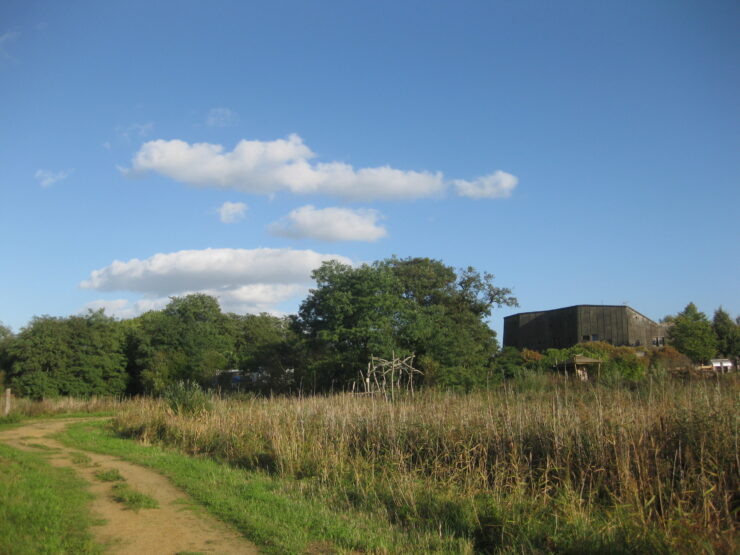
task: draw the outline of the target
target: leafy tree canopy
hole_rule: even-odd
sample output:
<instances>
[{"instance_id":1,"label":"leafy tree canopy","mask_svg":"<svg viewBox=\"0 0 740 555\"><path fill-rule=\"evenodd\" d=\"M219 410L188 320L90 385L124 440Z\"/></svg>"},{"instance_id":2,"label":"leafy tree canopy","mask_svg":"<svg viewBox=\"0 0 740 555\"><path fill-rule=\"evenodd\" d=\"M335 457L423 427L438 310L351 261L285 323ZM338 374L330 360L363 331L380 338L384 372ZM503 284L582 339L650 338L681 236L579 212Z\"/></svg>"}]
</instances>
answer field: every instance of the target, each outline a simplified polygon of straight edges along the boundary
<instances>
[{"instance_id":1,"label":"leafy tree canopy","mask_svg":"<svg viewBox=\"0 0 740 555\"><path fill-rule=\"evenodd\" d=\"M517 305L510 289L494 287L492 275L469 268L457 272L439 261L426 258L393 258L354 268L334 261L324 263L313 275L317 285L302 304L297 319L297 326L310 342L315 360L313 376L319 387L344 386L357 377L372 355L386 358L414 353L429 381L447 385L480 383L485 377L497 348L495 333L484 323L494 305Z\"/></svg>"},{"instance_id":2,"label":"leafy tree canopy","mask_svg":"<svg viewBox=\"0 0 740 555\"><path fill-rule=\"evenodd\" d=\"M127 381L126 360L123 351L123 333L119 323L99 310L80 316L72 316L67 318L37 317L14 338L8 347L9 370L8 377L11 385L19 394L35 398L51 397L61 395L79 396L102 395L121 395L125 390Z\"/></svg>"},{"instance_id":3,"label":"leafy tree canopy","mask_svg":"<svg viewBox=\"0 0 740 555\"><path fill-rule=\"evenodd\" d=\"M712 327L705 314L699 311L693 303L689 303L672 321L672 325L669 330L669 341L678 351L686 355L695 363L705 363L716 354L716 339Z\"/></svg>"},{"instance_id":4,"label":"leafy tree canopy","mask_svg":"<svg viewBox=\"0 0 740 555\"><path fill-rule=\"evenodd\" d=\"M210 382L218 371L231 365L234 358L234 337L229 333L228 318L222 313L216 298L203 294L193 294L182 297L173 297L170 302L162 311L146 313L139 317L136 325L130 327L127 349L130 359L130 370L141 390L160 393L168 383L176 381L191 381L204 384Z\"/></svg>"},{"instance_id":5,"label":"leafy tree canopy","mask_svg":"<svg viewBox=\"0 0 740 555\"><path fill-rule=\"evenodd\" d=\"M717 339L717 349L718 353L725 357L740 358L740 325L736 324L731 318L729 314L720 307L715 311L712 323L712 327Z\"/></svg>"}]
</instances>

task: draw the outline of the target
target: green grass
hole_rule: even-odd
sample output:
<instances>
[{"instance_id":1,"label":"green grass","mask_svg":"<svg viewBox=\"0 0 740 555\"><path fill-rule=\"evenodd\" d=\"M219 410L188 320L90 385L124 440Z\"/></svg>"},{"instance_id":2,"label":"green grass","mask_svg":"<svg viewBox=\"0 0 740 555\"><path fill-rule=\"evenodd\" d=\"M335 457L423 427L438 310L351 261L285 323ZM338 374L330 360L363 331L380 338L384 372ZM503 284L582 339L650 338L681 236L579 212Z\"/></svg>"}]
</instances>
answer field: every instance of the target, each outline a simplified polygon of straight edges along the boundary
<instances>
[{"instance_id":1,"label":"green grass","mask_svg":"<svg viewBox=\"0 0 740 555\"><path fill-rule=\"evenodd\" d=\"M105 482L111 482L124 481L123 477L117 469L108 469L104 470L100 470L95 473L95 477L99 480Z\"/></svg>"},{"instance_id":2,"label":"green grass","mask_svg":"<svg viewBox=\"0 0 740 555\"><path fill-rule=\"evenodd\" d=\"M89 529L93 522L87 506L92 496L87 492L85 482L77 477L71 469L51 467L40 454L25 452L0 444L0 552L17 555L54 554L87 554L102 553L101 548L93 542Z\"/></svg>"},{"instance_id":3,"label":"green grass","mask_svg":"<svg viewBox=\"0 0 740 555\"><path fill-rule=\"evenodd\" d=\"M314 551L318 548L340 552L352 551L378 553L458 553L469 552L469 542L459 539L441 539L437 533L410 533L388 523L387 519L352 510L334 511L328 508L325 499L306 499L298 491L295 481L281 480L260 472L250 472L203 458L193 457L155 446L144 446L133 441L118 438L100 422L88 422L71 424L58 438L76 448L113 455L156 470L170 479L218 519L232 524L266 553L302 553Z\"/></svg>"},{"instance_id":4,"label":"green grass","mask_svg":"<svg viewBox=\"0 0 740 555\"><path fill-rule=\"evenodd\" d=\"M42 444L38 443L26 443L24 444L28 447L45 451L58 451L59 449Z\"/></svg>"},{"instance_id":5,"label":"green grass","mask_svg":"<svg viewBox=\"0 0 740 555\"><path fill-rule=\"evenodd\" d=\"M135 490L129 485L124 483L120 483L113 486L112 491L112 498L116 501L123 504L128 508L137 512L141 509L152 509L160 507L158 503L154 498Z\"/></svg>"},{"instance_id":6,"label":"green grass","mask_svg":"<svg viewBox=\"0 0 740 555\"><path fill-rule=\"evenodd\" d=\"M73 464L80 465L87 465L91 464L92 460L91 458L83 453L76 452L71 454L70 459Z\"/></svg>"},{"instance_id":7,"label":"green grass","mask_svg":"<svg viewBox=\"0 0 740 555\"><path fill-rule=\"evenodd\" d=\"M19 414L10 414L8 415L0 416L0 425L11 424L15 424L20 423L22 419Z\"/></svg>"}]
</instances>

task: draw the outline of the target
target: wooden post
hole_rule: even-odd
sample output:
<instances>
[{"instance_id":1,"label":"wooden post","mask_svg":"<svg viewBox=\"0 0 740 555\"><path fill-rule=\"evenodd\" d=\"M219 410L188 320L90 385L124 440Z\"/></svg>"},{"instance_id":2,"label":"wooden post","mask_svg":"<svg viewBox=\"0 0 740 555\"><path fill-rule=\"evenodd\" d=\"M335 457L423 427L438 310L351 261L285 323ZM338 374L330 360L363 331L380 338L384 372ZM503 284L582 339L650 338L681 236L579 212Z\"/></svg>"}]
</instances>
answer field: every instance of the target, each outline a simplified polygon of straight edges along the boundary
<instances>
[{"instance_id":1,"label":"wooden post","mask_svg":"<svg viewBox=\"0 0 740 555\"><path fill-rule=\"evenodd\" d=\"M5 399L3 415L8 416L10 412L11 406L11 390L10 388L6 388L5 393Z\"/></svg>"}]
</instances>

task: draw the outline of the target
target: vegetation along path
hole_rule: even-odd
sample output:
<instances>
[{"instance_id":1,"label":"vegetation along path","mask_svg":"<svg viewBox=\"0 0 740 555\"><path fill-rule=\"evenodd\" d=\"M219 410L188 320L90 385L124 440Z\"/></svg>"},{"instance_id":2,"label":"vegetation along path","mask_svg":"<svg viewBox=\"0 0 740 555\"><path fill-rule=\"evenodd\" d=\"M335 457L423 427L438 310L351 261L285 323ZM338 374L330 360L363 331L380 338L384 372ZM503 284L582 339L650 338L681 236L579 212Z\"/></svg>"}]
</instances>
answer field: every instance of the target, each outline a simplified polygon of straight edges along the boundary
<instances>
[{"instance_id":1,"label":"vegetation along path","mask_svg":"<svg viewBox=\"0 0 740 555\"><path fill-rule=\"evenodd\" d=\"M48 453L50 463L55 466L72 467L85 480L90 483L90 491L93 495L92 511L100 520L92 530L96 540L105 547L105 552L117 554L172 554L188 552L229 554L234 553L245 554L258 553L256 547L226 525L202 511L182 492L176 488L165 478L152 470L106 455L79 451L65 446L49 436L62 431L71 420L45 420L30 422L13 429L0 431L0 441L18 449Z\"/></svg>"}]
</instances>

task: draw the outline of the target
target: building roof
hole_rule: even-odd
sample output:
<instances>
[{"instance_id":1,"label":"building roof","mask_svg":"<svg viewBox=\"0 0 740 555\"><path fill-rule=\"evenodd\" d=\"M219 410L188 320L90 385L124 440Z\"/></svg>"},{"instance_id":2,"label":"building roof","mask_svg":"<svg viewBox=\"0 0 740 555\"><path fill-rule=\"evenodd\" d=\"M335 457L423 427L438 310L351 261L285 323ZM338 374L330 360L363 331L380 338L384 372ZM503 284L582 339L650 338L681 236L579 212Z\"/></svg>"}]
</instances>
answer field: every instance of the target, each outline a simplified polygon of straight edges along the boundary
<instances>
[{"instance_id":1,"label":"building roof","mask_svg":"<svg viewBox=\"0 0 740 555\"><path fill-rule=\"evenodd\" d=\"M528 314L536 314L576 308L583 307L613 308L621 308L628 309L635 313L652 322L658 324L658 323L644 315L630 306L626 305L583 304L574 305L552 309L522 312L504 317L505 319Z\"/></svg>"}]
</instances>

